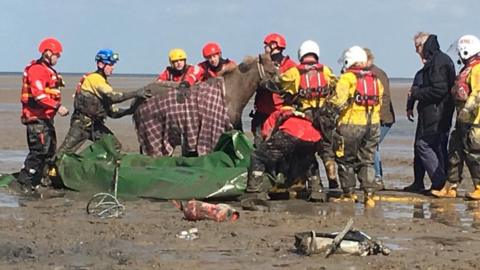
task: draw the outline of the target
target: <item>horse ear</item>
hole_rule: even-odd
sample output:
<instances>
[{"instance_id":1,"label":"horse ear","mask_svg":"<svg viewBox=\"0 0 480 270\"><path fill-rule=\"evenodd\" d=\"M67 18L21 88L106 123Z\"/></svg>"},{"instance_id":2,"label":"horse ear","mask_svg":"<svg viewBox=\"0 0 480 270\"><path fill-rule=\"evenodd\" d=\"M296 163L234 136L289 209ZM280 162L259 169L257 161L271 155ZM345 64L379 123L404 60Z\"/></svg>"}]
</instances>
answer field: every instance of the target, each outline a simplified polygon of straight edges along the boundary
<instances>
[{"instance_id":1,"label":"horse ear","mask_svg":"<svg viewBox=\"0 0 480 270\"><path fill-rule=\"evenodd\" d=\"M262 56L260 53L258 56L259 62L259 64L263 64L263 61Z\"/></svg>"}]
</instances>

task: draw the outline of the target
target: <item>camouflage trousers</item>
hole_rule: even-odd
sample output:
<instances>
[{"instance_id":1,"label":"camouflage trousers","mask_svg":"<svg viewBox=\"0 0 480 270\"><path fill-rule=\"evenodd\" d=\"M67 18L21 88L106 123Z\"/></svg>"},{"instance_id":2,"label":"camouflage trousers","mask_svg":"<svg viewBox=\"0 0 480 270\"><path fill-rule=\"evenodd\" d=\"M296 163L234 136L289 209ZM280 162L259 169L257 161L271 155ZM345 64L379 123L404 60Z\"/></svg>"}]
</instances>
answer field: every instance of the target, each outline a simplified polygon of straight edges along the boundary
<instances>
[{"instance_id":1,"label":"camouflage trousers","mask_svg":"<svg viewBox=\"0 0 480 270\"><path fill-rule=\"evenodd\" d=\"M354 192L357 177L362 187L367 192L373 192L375 188L375 184L374 155L380 139L380 124L371 124L366 126L358 125L341 125L337 127L336 133L333 137L333 147L335 152L338 169L338 174L342 189L346 193L350 193Z\"/></svg>"},{"instance_id":2,"label":"camouflage trousers","mask_svg":"<svg viewBox=\"0 0 480 270\"><path fill-rule=\"evenodd\" d=\"M113 134L111 130L104 125L103 121L94 121L90 118L83 115L75 112L72 116L69 130L62 144L57 151L57 155L59 156L65 153L69 154L74 153L79 149L84 142L88 140L95 141L99 139L103 136L107 134Z\"/></svg>"},{"instance_id":3,"label":"camouflage trousers","mask_svg":"<svg viewBox=\"0 0 480 270\"><path fill-rule=\"evenodd\" d=\"M480 185L480 127L472 127L472 125L459 122L457 122L454 130L451 135L448 151L449 153L449 162L448 177L447 181L453 184L458 183L462 181L462 177L464 164L466 164L470 172L474 186Z\"/></svg>"},{"instance_id":4,"label":"camouflage trousers","mask_svg":"<svg viewBox=\"0 0 480 270\"><path fill-rule=\"evenodd\" d=\"M48 168L52 163L56 148L56 133L53 125L53 121L45 120L39 120L35 122L26 124L27 136L29 151L24 163L24 166L19 173L18 182L29 187L40 185L42 178L46 176Z\"/></svg>"},{"instance_id":5,"label":"camouflage trousers","mask_svg":"<svg viewBox=\"0 0 480 270\"><path fill-rule=\"evenodd\" d=\"M249 176L247 182L247 192L266 192L276 184L266 174L275 175L279 172L284 173L287 177L287 181L284 185L289 186L289 180L293 180L298 176L304 176L308 178L315 176L316 183L310 183L316 186L321 184L319 174L318 163L315 157L316 149L316 143L304 141L281 131L278 131L269 138L258 145L251 156L251 164L249 170ZM277 169L283 169L288 171L280 171Z\"/></svg>"}]
</instances>

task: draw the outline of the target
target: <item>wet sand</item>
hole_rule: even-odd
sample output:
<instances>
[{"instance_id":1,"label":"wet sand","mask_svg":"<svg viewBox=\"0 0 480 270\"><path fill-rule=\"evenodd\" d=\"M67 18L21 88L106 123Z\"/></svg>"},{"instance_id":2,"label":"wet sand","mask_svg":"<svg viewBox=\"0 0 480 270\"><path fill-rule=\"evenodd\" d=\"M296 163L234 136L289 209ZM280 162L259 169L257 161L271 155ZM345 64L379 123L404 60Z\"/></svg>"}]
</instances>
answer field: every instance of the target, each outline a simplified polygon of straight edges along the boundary
<instances>
[{"instance_id":1,"label":"wet sand","mask_svg":"<svg viewBox=\"0 0 480 270\"><path fill-rule=\"evenodd\" d=\"M0 269L249 269L473 269L480 269L480 202L467 202L460 198L452 200L437 199L413 194L387 191L379 193L388 201L379 201L374 209L364 209L362 204L307 203L301 200L274 201L270 213L241 211L239 220L235 222L217 223L210 221L191 222L183 220L183 215L168 202L144 200L124 202L126 209L124 218L113 220L97 219L86 214L85 209L88 195L68 192L65 197L24 201L0 191ZM339 231L351 216L355 217L355 227L384 242L393 251L390 256L357 257L348 255L334 255L327 259L320 255L306 257L296 254L293 249L294 233L306 231L329 232ZM404 119L405 98L408 84L396 84L391 88L398 121L382 146L386 188L395 189L408 185L412 180L412 149L414 125ZM11 172L19 168L26 152L25 128L19 123L18 86L19 76L0 76L0 122L3 126L0 136L0 172ZM107 123L123 143L125 151L136 151L138 144L130 119L110 120ZM154 78L115 77L111 79L113 86L122 86L124 90L136 89ZM71 108L71 98L78 76L67 76L67 88L64 95L66 104ZM198 228L200 238L195 240L185 240L174 237L179 232L194 227ZM57 118L56 123L59 143L67 132L69 118ZM466 179L462 185L461 194L472 188L470 180ZM401 201L397 198L406 196L414 198L410 201ZM239 208L238 202L231 202L235 206Z\"/></svg>"}]
</instances>

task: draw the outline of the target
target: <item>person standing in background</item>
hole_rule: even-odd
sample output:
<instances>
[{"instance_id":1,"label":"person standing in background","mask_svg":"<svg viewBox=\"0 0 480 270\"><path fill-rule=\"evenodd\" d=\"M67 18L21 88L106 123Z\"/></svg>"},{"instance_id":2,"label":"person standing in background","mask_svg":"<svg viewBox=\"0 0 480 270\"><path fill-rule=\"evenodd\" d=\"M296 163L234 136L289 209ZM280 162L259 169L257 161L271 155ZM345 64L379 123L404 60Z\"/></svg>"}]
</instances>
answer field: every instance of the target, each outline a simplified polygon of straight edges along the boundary
<instances>
[{"instance_id":1,"label":"person standing in background","mask_svg":"<svg viewBox=\"0 0 480 270\"><path fill-rule=\"evenodd\" d=\"M395 122L395 115L393 107L391 100L390 91L390 85L388 76L385 71L380 68L374 64L374 56L370 49L364 47L364 49L367 54L367 65L373 73L381 82L384 88L382 99L382 105L380 109L380 140L376 150L374 159L375 177L375 181L378 186L380 190L384 189L383 175L383 171L380 153L380 145L392 126Z\"/></svg>"},{"instance_id":2,"label":"person standing in background","mask_svg":"<svg viewBox=\"0 0 480 270\"><path fill-rule=\"evenodd\" d=\"M438 190L442 189L447 178L447 168L448 160L447 151L448 137L451 126L454 107L453 100L449 90L454 84L456 75L454 65L450 57L441 51L436 35L420 32L414 36L415 47L424 64L422 74L422 85L411 88L410 97L413 101L418 101L417 109L418 111L418 120L415 143L415 149L432 183L430 190Z\"/></svg>"}]
</instances>

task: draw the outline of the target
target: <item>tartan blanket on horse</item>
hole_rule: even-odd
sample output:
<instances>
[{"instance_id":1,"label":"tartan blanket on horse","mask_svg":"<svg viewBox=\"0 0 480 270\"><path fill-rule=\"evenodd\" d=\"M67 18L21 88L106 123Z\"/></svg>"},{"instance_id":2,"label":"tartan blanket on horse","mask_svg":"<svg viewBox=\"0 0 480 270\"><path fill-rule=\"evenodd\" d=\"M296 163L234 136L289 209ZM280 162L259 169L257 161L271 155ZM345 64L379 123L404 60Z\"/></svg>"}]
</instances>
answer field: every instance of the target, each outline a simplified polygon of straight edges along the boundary
<instances>
[{"instance_id":1,"label":"tartan blanket on horse","mask_svg":"<svg viewBox=\"0 0 480 270\"><path fill-rule=\"evenodd\" d=\"M154 93L154 96L138 107L134 115L134 121L140 146L141 152L150 156L172 156L175 146L182 145L183 151L196 152L201 156L210 153L216 144L219 138L226 130L231 129L231 125L228 117L224 99L225 93L223 78L213 78L206 82L202 82L193 86L189 89L189 93L183 102L178 98L178 91L176 87L171 87L164 89L163 93Z\"/></svg>"}]
</instances>

